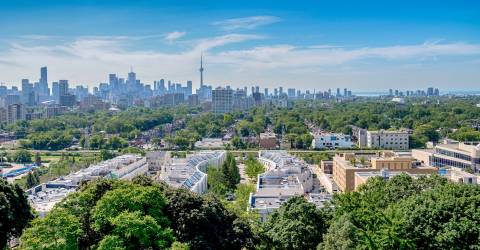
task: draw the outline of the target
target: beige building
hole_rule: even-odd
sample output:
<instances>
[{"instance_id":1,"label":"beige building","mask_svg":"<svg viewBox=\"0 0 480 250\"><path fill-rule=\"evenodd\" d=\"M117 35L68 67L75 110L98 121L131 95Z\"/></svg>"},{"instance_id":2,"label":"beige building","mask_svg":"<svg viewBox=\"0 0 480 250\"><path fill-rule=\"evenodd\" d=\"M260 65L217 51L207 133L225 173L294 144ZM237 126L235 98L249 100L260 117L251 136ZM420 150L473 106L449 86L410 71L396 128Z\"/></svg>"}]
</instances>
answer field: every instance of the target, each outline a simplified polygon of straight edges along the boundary
<instances>
[{"instance_id":1,"label":"beige building","mask_svg":"<svg viewBox=\"0 0 480 250\"><path fill-rule=\"evenodd\" d=\"M409 139L410 133L405 130L389 131L391 130L379 130L377 131L366 131L366 147L371 148L391 149L394 150L405 150L409 148ZM360 145L363 144L359 142Z\"/></svg>"},{"instance_id":2,"label":"beige building","mask_svg":"<svg viewBox=\"0 0 480 250\"><path fill-rule=\"evenodd\" d=\"M401 156L391 151L386 151L374 156L358 156L353 153L349 153L337 154L333 159L333 179L338 186L339 190L344 192L353 191L358 186L355 182L355 174L359 172L379 172L383 169L389 170L391 172L403 172L411 174L431 174L436 172L437 168L423 166L411 156Z\"/></svg>"},{"instance_id":3,"label":"beige building","mask_svg":"<svg viewBox=\"0 0 480 250\"><path fill-rule=\"evenodd\" d=\"M451 141L446 141L442 144L436 145L433 149L417 150L412 150L412 156L427 165L438 167L454 167L462 169L470 169L475 172L478 172L480 168L480 144L476 145L476 144L473 145L461 142Z\"/></svg>"}]
</instances>

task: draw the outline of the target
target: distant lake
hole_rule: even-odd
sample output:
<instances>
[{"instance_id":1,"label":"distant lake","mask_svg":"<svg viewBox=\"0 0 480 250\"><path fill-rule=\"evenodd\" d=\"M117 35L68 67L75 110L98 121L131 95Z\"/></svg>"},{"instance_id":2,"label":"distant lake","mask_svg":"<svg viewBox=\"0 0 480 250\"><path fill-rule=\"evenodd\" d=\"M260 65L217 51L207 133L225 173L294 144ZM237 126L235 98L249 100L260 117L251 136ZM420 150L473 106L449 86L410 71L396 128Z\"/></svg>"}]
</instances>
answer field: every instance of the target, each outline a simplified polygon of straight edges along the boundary
<instances>
[{"instance_id":1,"label":"distant lake","mask_svg":"<svg viewBox=\"0 0 480 250\"><path fill-rule=\"evenodd\" d=\"M446 94L455 95L462 95L460 96L469 95L480 95L480 90L475 90L471 91L465 90L456 90L458 91L453 90L451 91L443 91L439 94L444 95L448 95ZM353 93L355 96L364 97L376 97L389 94L389 92L355 92Z\"/></svg>"}]
</instances>

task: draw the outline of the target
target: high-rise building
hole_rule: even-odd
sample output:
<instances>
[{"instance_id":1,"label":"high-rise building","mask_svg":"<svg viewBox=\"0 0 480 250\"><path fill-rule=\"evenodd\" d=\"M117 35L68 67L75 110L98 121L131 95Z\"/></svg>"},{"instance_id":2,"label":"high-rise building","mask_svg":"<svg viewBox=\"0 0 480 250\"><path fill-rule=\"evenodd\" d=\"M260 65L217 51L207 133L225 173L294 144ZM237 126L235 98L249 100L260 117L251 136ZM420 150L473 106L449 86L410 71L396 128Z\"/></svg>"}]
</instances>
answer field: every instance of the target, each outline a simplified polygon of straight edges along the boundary
<instances>
[{"instance_id":1,"label":"high-rise building","mask_svg":"<svg viewBox=\"0 0 480 250\"><path fill-rule=\"evenodd\" d=\"M337 89L336 93L337 91L336 95L337 97L341 96L340 89L341 88L337 88Z\"/></svg>"},{"instance_id":2,"label":"high-rise building","mask_svg":"<svg viewBox=\"0 0 480 250\"><path fill-rule=\"evenodd\" d=\"M25 119L25 109L23 105L21 104L12 104L7 107L7 123L11 124Z\"/></svg>"},{"instance_id":3,"label":"high-rise building","mask_svg":"<svg viewBox=\"0 0 480 250\"><path fill-rule=\"evenodd\" d=\"M429 87L427 90L427 96L433 96L434 94L434 88L433 87Z\"/></svg>"},{"instance_id":4,"label":"high-rise building","mask_svg":"<svg viewBox=\"0 0 480 250\"><path fill-rule=\"evenodd\" d=\"M291 98L295 98L296 92L295 88L290 88L286 91L288 92L288 97Z\"/></svg>"},{"instance_id":5,"label":"high-rise building","mask_svg":"<svg viewBox=\"0 0 480 250\"><path fill-rule=\"evenodd\" d=\"M212 109L215 114L222 114L230 112L233 110L233 98L234 98L232 89L228 87L226 88L219 87L213 90L212 91Z\"/></svg>"},{"instance_id":6,"label":"high-rise building","mask_svg":"<svg viewBox=\"0 0 480 250\"><path fill-rule=\"evenodd\" d=\"M52 85L52 96L56 103L59 104L60 96L60 90L59 83L57 82L53 82Z\"/></svg>"},{"instance_id":7,"label":"high-rise building","mask_svg":"<svg viewBox=\"0 0 480 250\"><path fill-rule=\"evenodd\" d=\"M266 99L269 95L269 92L268 88L265 88L264 91L264 95Z\"/></svg>"},{"instance_id":8,"label":"high-rise building","mask_svg":"<svg viewBox=\"0 0 480 250\"><path fill-rule=\"evenodd\" d=\"M68 84L68 80L59 80L59 96L60 96L68 94L69 85Z\"/></svg>"}]
</instances>

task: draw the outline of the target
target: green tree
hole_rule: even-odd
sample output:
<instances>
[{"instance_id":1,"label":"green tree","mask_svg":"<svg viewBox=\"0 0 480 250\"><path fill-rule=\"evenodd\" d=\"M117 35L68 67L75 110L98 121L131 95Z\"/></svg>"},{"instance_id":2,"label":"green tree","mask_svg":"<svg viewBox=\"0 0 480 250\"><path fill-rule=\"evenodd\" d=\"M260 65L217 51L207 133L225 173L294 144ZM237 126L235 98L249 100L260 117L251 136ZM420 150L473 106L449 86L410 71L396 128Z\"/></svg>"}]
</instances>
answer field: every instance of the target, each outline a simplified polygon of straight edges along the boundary
<instances>
[{"instance_id":1,"label":"green tree","mask_svg":"<svg viewBox=\"0 0 480 250\"><path fill-rule=\"evenodd\" d=\"M32 155L30 152L30 151L23 149L19 150L17 150L13 155L13 161L19 163L31 163L32 161Z\"/></svg>"},{"instance_id":2,"label":"green tree","mask_svg":"<svg viewBox=\"0 0 480 250\"><path fill-rule=\"evenodd\" d=\"M37 218L22 236L20 240L22 249L90 249L97 245L101 249L168 249L175 239L170 226L170 221L164 212L166 204L161 188L152 185L144 186L130 182L109 180L95 180L81 187L80 191L68 196L63 202L59 204L44 218Z\"/></svg>"},{"instance_id":3,"label":"green tree","mask_svg":"<svg viewBox=\"0 0 480 250\"><path fill-rule=\"evenodd\" d=\"M255 182L256 182L257 176L262 173L265 172L265 167L253 157L250 155L249 154L248 158L245 163L245 173L249 178Z\"/></svg>"},{"instance_id":4,"label":"green tree","mask_svg":"<svg viewBox=\"0 0 480 250\"><path fill-rule=\"evenodd\" d=\"M253 238L253 234L249 225L242 221L235 215L229 212L218 199L211 195L202 196L188 191L184 189L171 189L167 188L165 196L167 197L167 214L171 221L171 225L177 240L188 244L191 249L233 249L252 248L254 244Z\"/></svg>"},{"instance_id":5,"label":"green tree","mask_svg":"<svg viewBox=\"0 0 480 250\"><path fill-rule=\"evenodd\" d=\"M100 159L103 161L111 159L115 157L114 153L111 152L111 151L104 149L103 148L100 152Z\"/></svg>"},{"instance_id":6,"label":"green tree","mask_svg":"<svg viewBox=\"0 0 480 250\"><path fill-rule=\"evenodd\" d=\"M308 202L302 197L296 197L292 198L275 211L262 227L264 232L262 240L262 244L268 249L315 249L318 244L322 242L323 235L327 229L327 216L313 204Z\"/></svg>"},{"instance_id":7,"label":"green tree","mask_svg":"<svg viewBox=\"0 0 480 250\"><path fill-rule=\"evenodd\" d=\"M12 185L0 178L0 245L0 249L5 249L6 246L9 239L20 236L23 230L34 216L32 212L24 192L18 185Z\"/></svg>"}]
</instances>

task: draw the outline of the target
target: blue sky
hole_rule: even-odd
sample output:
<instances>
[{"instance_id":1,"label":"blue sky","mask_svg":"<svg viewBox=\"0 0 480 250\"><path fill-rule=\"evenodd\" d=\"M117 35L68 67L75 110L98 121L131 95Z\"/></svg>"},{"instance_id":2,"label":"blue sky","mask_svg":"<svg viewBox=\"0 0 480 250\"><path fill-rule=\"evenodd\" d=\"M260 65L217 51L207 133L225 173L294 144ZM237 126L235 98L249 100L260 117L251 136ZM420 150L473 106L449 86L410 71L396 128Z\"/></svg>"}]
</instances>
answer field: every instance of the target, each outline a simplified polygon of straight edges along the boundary
<instances>
[{"instance_id":1,"label":"blue sky","mask_svg":"<svg viewBox=\"0 0 480 250\"><path fill-rule=\"evenodd\" d=\"M256 84L268 87L278 86L315 89L347 87L357 91L381 91L389 88L414 89L434 85L444 90L459 89L480 89L480 1L407 1L166 1L27 1L0 1L0 82L18 85L21 78L38 79L39 68L44 65L48 66L50 80L68 79L74 84L87 84L91 86L107 80L108 73L116 73L125 76L131 65L146 84L163 77L178 82L193 80L198 85L198 61L201 53L205 54L205 80L214 85L250 86Z\"/></svg>"}]
</instances>

